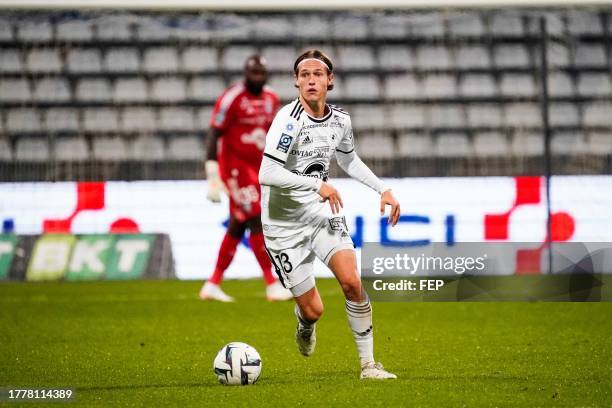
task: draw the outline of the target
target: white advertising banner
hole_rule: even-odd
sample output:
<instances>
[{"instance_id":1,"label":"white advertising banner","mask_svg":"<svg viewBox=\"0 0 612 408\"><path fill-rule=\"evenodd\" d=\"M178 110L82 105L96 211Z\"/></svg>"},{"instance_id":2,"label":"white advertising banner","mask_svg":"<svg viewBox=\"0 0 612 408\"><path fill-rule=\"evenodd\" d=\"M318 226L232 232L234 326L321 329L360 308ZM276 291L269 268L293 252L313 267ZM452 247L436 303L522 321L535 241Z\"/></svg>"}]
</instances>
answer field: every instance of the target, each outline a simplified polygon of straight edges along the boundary
<instances>
[{"instance_id":1,"label":"white advertising banner","mask_svg":"<svg viewBox=\"0 0 612 408\"><path fill-rule=\"evenodd\" d=\"M0 183L0 221L4 232L14 232L18 234L38 234L46 232L69 232L78 234L120 232L167 233L171 239L177 275L180 279L205 279L212 273L228 216L228 203L214 204L206 201L206 181L152 181L148 182L64 183ZM507 241L531 243L536 249L547 237L545 183L542 177L492 177L488 178L414 178L385 180L401 203L402 217L398 225L392 229L380 215L378 195L359 183L349 179L331 180L342 195L345 207L343 212L357 248L364 242L379 242L385 245L410 246L426 246L438 241L450 245L455 242ZM551 228L553 241L612 242L612 176L557 176L551 180ZM246 246L241 244L232 264L226 273L226 278L249 278L261 275L257 262ZM331 276L325 267L319 263L316 270L317 276Z\"/></svg>"}]
</instances>

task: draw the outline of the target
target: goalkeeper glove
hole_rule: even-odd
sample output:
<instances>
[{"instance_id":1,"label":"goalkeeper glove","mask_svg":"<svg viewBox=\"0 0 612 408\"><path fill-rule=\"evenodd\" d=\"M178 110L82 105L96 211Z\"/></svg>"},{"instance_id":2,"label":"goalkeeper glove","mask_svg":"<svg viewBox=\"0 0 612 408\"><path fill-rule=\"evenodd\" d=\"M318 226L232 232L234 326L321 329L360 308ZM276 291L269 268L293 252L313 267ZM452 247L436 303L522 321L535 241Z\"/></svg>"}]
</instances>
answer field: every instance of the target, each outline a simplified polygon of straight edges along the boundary
<instances>
[{"instance_id":1,"label":"goalkeeper glove","mask_svg":"<svg viewBox=\"0 0 612 408\"><path fill-rule=\"evenodd\" d=\"M205 168L206 174L208 181L208 186L207 199L212 202L217 203L221 202L221 192L223 189L223 185L221 180L219 174L218 162L213 160L207 160L205 163Z\"/></svg>"}]
</instances>

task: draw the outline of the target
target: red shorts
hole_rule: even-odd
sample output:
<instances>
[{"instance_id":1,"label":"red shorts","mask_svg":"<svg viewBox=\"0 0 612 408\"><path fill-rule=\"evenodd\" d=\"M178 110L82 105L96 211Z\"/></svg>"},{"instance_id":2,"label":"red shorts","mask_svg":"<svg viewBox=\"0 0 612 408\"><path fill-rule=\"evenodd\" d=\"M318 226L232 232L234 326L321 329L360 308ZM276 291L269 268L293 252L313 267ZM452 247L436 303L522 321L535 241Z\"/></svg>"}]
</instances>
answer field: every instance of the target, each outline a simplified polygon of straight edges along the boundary
<instances>
[{"instance_id":1,"label":"red shorts","mask_svg":"<svg viewBox=\"0 0 612 408\"><path fill-rule=\"evenodd\" d=\"M238 221L243 222L251 218L260 216L261 212L260 199L261 191L258 179L258 169L246 166L227 166L221 173L221 177L228 191L230 206L230 212Z\"/></svg>"}]
</instances>

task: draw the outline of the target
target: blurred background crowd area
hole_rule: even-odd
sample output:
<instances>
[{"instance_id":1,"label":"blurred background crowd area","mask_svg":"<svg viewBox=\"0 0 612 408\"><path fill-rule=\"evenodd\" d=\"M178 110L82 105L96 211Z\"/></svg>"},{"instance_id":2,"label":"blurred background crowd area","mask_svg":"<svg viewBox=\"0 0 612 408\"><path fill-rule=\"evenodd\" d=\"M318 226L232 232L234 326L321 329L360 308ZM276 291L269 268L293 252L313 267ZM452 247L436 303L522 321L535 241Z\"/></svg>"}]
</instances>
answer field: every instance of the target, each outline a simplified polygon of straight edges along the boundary
<instances>
[{"instance_id":1,"label":"blurred background crowd area","mask_svg":"<svg viewBox=\"0 0 612 408\"><path fill-rule=\"evenodd\" d=\"M552 134L552 174L612 174L612 7L593 8L407 11L241 12L66 12L0 11L0 181L203 179L206 141L213 103L226 87L240 80L245 57L258 52L267 58L270 85L286 103L297 96L291 69L297 53L315 46L327 52L335 61L336 81L329 100L351 113L358 153L377 174L387 177L533 175L544 174L544 133L541 109L548 109ZM549 40L546 46L548 101L542 102L540 17L545 16Z\"/></svg>"}]
</instances>

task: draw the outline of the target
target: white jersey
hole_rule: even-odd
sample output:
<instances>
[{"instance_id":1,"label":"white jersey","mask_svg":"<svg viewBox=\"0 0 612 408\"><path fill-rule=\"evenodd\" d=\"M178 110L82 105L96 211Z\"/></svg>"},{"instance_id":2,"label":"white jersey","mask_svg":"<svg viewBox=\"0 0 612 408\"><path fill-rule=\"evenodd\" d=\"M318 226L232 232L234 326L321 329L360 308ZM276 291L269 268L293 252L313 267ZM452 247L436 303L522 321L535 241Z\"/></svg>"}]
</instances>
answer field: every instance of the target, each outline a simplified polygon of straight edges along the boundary
<instances>
[{"instance_id":1,"label":"white jersey","mask_svg":"<svg viewBox=\"0 0 612 408\"><path fill-rule=\"evenodd\" d=\"M326 105L327 114L319 119L310 117L304 110L299 100L299 98L281 108L277 114L267 134L264 156L280 164L286 169L296 174L320 179L326 181L328 177L330 161L338 152L349 153L354 150L353 134L350 117L348 113L332 105ZM262 185L262 222L265 228L303 226L323 211L330 205L321 202L321 197L314 191L298 190Z\"/></svg>"}]
</instances>

